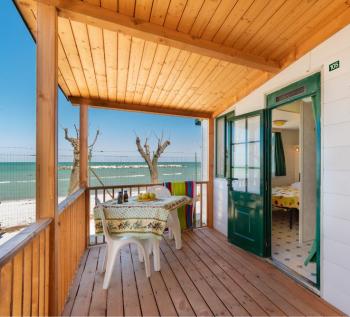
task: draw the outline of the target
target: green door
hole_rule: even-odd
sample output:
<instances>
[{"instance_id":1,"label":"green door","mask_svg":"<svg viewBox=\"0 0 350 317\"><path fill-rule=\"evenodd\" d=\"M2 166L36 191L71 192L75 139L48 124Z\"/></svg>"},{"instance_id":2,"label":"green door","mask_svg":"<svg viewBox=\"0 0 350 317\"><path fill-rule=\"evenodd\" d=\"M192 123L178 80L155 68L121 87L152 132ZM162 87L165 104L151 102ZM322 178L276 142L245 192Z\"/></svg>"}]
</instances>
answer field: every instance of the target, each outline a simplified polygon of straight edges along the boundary
<instances>
[{"instance_id":1,"label":"green door","mask_svg":"<svg viewBox=\"0 0 350 317\"><path fill-rule=\"evenodd\" d=\"M242 116L234 117L229 120L229 133L230 157L228 181L229 191L228 216L228 237L230 242L244 249L264 257L266 248L265 237L264 200L264 129L264 115L263 111L259 111Z\"/></svg>"}]
</instances>

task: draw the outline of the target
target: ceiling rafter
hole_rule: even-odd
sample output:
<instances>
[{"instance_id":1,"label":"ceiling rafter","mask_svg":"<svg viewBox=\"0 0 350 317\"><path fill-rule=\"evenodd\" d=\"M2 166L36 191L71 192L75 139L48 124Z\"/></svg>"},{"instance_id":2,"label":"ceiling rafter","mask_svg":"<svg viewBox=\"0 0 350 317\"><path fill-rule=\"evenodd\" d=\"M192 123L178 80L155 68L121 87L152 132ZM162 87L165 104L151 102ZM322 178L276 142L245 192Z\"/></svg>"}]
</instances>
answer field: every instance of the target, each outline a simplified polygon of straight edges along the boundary
<instances>
[{"instance_id":1,"label":"ceiling rafter","mask_svg":"<svg viewBox=\"0 0 350 317\"><path fill-rule=\"evenodd\" d=\"M70 102L74 105L88 105L92 107L118 110L136 112L152 113L156 114L178 116L185 117L200 118L207 119L212 117L212 112L203 112L194 110L164 107L155 105L150 105L127 103L122 103L117 101L113 101L103 100L96 98L92 98L74 97L72 96L68 98Z\"/></svg>"}]
</instances>

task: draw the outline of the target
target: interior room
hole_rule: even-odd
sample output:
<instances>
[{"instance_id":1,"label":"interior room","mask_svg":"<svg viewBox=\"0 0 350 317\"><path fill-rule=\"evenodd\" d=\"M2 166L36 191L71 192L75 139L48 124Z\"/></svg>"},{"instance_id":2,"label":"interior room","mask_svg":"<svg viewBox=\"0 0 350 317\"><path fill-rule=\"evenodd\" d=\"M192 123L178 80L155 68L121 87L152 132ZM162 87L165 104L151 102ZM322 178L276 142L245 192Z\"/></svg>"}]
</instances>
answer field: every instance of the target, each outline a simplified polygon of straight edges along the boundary
<instances>
[{"instance_id":1,"label":"interior room","mask_svg":"<svg viewBox=\"0 0 350 317\"><path fill-rule=\"evenodd\" d=\"M311 284L316 283L316 264L313 256L316 227L316 144L315 123L311 98L304 98L272 110L272 161L271 171L272 195L272 260L279 266L293 275Z\"/></svg>"}]
</instances>

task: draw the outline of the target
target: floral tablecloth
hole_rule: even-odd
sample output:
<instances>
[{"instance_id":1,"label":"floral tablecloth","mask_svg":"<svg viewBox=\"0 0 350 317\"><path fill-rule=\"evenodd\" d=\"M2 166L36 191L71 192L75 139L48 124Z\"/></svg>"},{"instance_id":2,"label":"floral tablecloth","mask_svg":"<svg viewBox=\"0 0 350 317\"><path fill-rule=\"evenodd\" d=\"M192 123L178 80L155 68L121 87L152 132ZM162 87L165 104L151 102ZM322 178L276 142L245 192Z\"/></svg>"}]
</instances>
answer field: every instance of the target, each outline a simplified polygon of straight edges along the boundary
<instances>
[{"instance_id":1,"label":"floral tablecloth","mask_svg":"<svg viewBox=\"0 0 350 317\"><path fill-rule=\"evenodd\" d=\"M272 190L272 205L277 207L284 208L292 208L299 209L299 190L290 186L282 186L278 187L273 187Z\"/></svg>"},{"instance_id":2,"label":"floral tablecloth","mask_svg":"<svg viewBox=\"0 0 350 317\"><path fill-rule=\"evenodd\" d=\"M169 212L192 202L190 198L186 196L171 196L171 197L148 202L140 202L135 198L131 198L128 203L118 204L116 200L111 200L98 205L94 208L94 214L96 235L103 234L103 230L100 212L104 209L106 219L110 233L126 236L128 235L137 236L141 238L147 238L150 236L160 239L166 227Z\"/></svg>"}]
</instances>

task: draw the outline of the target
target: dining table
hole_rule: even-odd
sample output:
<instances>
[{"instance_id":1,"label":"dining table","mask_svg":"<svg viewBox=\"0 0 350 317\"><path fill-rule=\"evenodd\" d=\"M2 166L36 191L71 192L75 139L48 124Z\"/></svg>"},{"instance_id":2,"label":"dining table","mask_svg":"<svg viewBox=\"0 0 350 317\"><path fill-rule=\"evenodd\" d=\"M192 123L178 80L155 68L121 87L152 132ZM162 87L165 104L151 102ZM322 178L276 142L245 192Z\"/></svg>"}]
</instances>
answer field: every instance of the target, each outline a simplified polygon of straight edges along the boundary
<instances>
[{"instance_id":1,"label":"dining table","mask_svg":"<svg viewBox=\"0 0 350 317\"><path fill-rule=\"evenodd\" d=\"M109 232L114 235L122 237L132 236L141 239L154 239L161 240L168 223L172 223L174 230L175 243L176 249L181 249L182 245L181 236L181 230L178 216L177 209L188 204L192 204L192 199L186 196L172 196L165 198L157 199L149 201L141 201L136 197L130 197L128 202L120 203L115 199L98 204L94 209L95 230L97 235L103 235L103 228L100 214L103 209L105 216Z\"/></svg>"}]
</instances>

